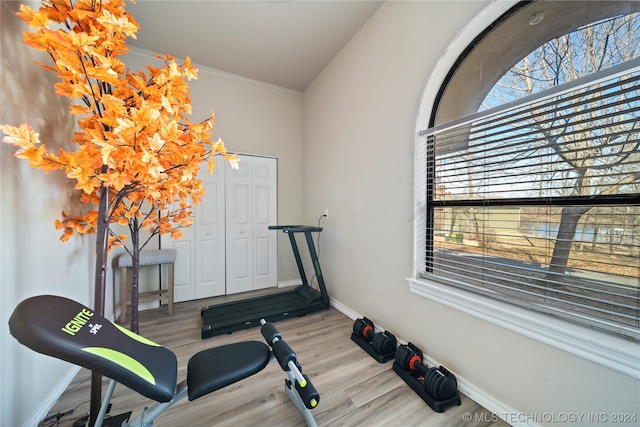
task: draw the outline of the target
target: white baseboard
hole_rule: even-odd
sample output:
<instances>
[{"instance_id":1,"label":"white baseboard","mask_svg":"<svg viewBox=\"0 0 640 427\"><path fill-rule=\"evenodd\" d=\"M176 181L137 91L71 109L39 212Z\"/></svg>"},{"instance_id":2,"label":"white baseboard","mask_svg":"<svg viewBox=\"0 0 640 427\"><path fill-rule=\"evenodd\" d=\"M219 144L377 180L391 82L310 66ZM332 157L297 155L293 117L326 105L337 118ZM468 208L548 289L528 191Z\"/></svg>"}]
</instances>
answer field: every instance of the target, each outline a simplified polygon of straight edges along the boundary
<instances>
[{"instance_id":1,"label":"white baseboard","mask_svg":"<svg viewBox=\"0 0 640 427\"><path fill-rule=\"evenodd\" d=\"M458 386L458 391L474 401L492 413L494 417L507 418L510 425L521 427L541 427L541 425L529 420L530 418L491 395L488 394L458 374L452 371L456 378ZM329 304L354 321L363 316L340 302L332 298ZM440 363L431 358L427 354L423 354L423 358L428 365L433 366L442 366L446 367L446 364ZM376 332L384 331L385 329L379 325L375 325ZM396 336L398 343L406 345L407 343Z\"/></svg>"},{"instance_id":2,"label":"white baseboard","mask_svg":"<svg viewBox=\"0 0 640 427\"><path fill-rule=\"evenodd\" d=\"M493 420L493 416L498 417L509 423L509 425L521 427L542 427L542 425L532 421L533 416L528 416L516 410L505 403L497 399L493 396L487 394L483 391L459 376L455 373L459 392L463 394L491 412L492 416L489 420ZM434 364L436 367L441 365Z\"/></svg>"},{"instance_id":3,"label":"white baseboard","mask_svg":"<svg viewBox=\"0 0 640 427\"><path fill-rule=\"evenodd\" d=\"M24 422L23 427L35 427L47 416L51 409L62 395L72 381L80 370L80 366L75 365L71 365L67 372L58 382L43 401L39 405L30 417Z\"/></svg>"},{"instance_id":4,"label":"white baseboard","mask_svg":"<svg viewBox=\"0 0 640 427\"><path fill-rule=\"evenodd\" d=\"M301 284L299 280L287 280L289 281L284 281L278 282L277 287L280 288L295 286L299 285Z\"/></svg>"},{"instance_id":5,"label":"white baseboard","mask_svg":"<svg viewBox=\"0 0 640 427\"><path fill-rule=\"evenodd\" d=\"M359 318L362 318L363 316L356 312L351 309L340 302L334 299L330 298L330 305L332 306L345 315L354 321Z\"/></svg>"}]
</instances>

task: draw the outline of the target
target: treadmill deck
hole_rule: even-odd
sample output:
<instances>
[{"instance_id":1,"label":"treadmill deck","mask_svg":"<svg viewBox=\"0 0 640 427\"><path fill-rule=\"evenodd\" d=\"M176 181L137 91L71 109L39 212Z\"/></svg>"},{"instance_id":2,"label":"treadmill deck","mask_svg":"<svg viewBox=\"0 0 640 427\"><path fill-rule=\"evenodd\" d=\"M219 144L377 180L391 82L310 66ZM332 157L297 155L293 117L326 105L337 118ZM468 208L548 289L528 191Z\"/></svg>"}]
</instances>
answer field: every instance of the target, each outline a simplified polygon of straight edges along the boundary
<instances>
[{"instance_id":1,"label":"treadmill deck","mask_svg":"<svg viewBox=\"0 0 640 427\"><path fill-rule=\"evenodd\" d=\"M300 316L329 308L323 304L322 297L319 292L305 285L300 285L293 290L210 306L201 309L201 314L203 318L202 339L249 328L260 325L260 319L265 319L272 322L290 317ZM244 319L240 323L238 319Z\"/></svg>"},{"instance_id":2,"label":"treadmill deck","mask_svg":"<svg viewBox=\"0 0 640 427\"><path fill-rule=\"evenodd\" d=\"M281 230L288 235L302 284L291 290L279 293L259 296L242 300L229 302L211 306L201 309L201 315L203 319L202 339L260 325L260 320L264 319L272 322L295 316L302 316L317 311L328 309L330 305L322 272L312 236L313 232L321 233L322 227L298 225L276 225L267 227L271 230ZM317 280L319 290L316 290L309 285L295 237L295 234L304 234Z\"/></svg>"}]
</instances>

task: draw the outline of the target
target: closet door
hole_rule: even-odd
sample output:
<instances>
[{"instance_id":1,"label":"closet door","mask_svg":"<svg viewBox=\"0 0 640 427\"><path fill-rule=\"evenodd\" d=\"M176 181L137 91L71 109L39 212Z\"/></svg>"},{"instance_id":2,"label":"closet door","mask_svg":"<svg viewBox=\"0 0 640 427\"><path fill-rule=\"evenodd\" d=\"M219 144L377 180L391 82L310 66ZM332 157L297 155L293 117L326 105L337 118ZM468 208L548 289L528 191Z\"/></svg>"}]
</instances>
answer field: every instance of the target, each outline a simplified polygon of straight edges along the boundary
<instances>
[{"instance_id":1,"label":"closet door","mask_svg":"<svg viewBox=\"0 0 640 427\"><path fill-rule=\"evenodd\" d=\"M200 203L194 209L195 250L195 299L223 295L225 291L225 201L224 193L225 189L224 180L225 170L223 161L218 161L212 175L208 173L208 168L201 168L199 177L202 179L205 193Z\"/></svg>"},{"instance_id":2,"label":"closet door","mask_svg":"<svg viewBox=\"0 0 640 427\"><path fill-rule=\"evenodd\" d=\"M174 301L179 302L221 295L225 294L225 211L224 182L225 168L222 161L218 161L213 174L209 175L206 163L200 168L199 177L203 182L205 193L200 202L193 209L194 215L192 227L182 229L184 237L175 241L168 236L162 236L160 245L164 248L174 248L178 252L174 268Z\"/></svg>"},{"instance_id":3,"label":"closet door","mask_svg":"<svg viewBox=\"0 0 640 427\"><path fill-rule=\"evenodd\" d=\"M255 252L253 290L277 286L277 231L268 229L268 225L277 225L277 160L271 158L253 157L253 164L254 223L253 228L254 254Z\"/></svg>"},{"instance_id":4,"label":"closet door","mask_svg":"<svg viewBox=\"0 0 640 427\"><path fill-rule=\"evenodd\" d=\"M276 194L277 184L277 159L246 156L241 156L239 168L234 170L227 166L226 177L226 293L231 294L277 286L277 256L276 235L274 230L268 230L268 226L276 224L277 218Z\"/></svg>"},{"instance_id":5,"label":"closet door","mask_svg":"<svg viewBox=\"0 0 640 427\"><path fill-rule=\"evenodd\" d=\"M177 254L174 266L174 302L188 301L195 299L194 255L195 251L195 228L192 224L191 228L182 228L183 238L176 240L171 239L169 235L164 235L160 237L160 244L161 248L171 248L175 249ZM174 209L178 209L178 203L174 203ZM188 203L192 203L189 199Z\"/></svg>"}]
</instances>

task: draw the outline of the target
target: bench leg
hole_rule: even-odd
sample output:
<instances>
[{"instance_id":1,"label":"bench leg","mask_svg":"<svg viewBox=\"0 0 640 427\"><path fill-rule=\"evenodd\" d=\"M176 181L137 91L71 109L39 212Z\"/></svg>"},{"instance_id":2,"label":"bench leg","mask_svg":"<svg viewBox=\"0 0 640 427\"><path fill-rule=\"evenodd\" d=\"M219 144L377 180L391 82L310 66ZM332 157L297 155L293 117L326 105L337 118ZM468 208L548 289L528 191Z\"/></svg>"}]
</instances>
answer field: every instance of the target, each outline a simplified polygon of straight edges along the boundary
<instances>
[{"instance_id":1,"label":"bench leg","mask_svg":"<svg viewBox=\"0 0 640 427\"><path fill-rule=\"evenodd\" d=\"M167 289L168 296L168 314L171 315L173 314L174 292L174 263L168 263L168 291Z\"/></svg>"},{"instance_id":2,"label":"bench leg","mask_svg":"<svg viewBox=\"0 0 640 427\"><path fill-rule=\"evenodd\" d=\"M125 324L127 312L131 300L129 286L129 267L121 267L120 306L121 311L118 322L121 324ZM169 315L173 315L174 295L174 263L168 263L168 287L166 291L168 310ZM148 294L158 294L158 292L153 291ZM162 297L160 294L159 298L162 302Z\"/></svg>"},{"instance_id":3,"label":"bench leg","mask_svg":"<svg viewBox=\"0 0 640 427\"><path fill-rule=\"evenodd\" d=\"M120 308L121 310L119 320L119 324L125 324L127 311L128 287L128 267L121 267L121 274L120 281L121 279L120 296Z\"/></svg>"}]
</instances>

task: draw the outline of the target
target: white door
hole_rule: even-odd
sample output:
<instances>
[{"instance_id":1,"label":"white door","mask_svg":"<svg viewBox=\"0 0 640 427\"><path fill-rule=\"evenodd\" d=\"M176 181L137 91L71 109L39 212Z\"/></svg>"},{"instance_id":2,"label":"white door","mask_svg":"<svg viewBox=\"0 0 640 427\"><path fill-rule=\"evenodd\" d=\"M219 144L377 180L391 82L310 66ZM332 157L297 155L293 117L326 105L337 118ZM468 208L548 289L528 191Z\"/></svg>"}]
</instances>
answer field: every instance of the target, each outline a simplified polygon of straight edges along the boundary
<instances>
[{"instance_id":1,"label":"white door","mask_svg":"<svg viewBox=\"0 0 640 427\"><path fill-rule=\"evenodd\" d=\"M206 190L201 202L194 207L194 219L191 227L182 229L184 237L174 241L167 235L161 237L162 248L176 248L177 254L174 270L174 301L180 302L277 286L277 259L276 232L268 229L268 225L275 225L277 220L277 159L246 156L240 156L239 170L233 170L227 162L218 161L213 175L209 175L206 165L200 169L200 177Z\"/></svg>"},{"instance_id":2,"label":"white door","mask_svg":"<svg viewBox=\"0 0 640 427\"><path fill-rule=\"evenodd\" d=\"M209 175L206 164L201 167L199 176L203 181L205 193L200 202L193 208L194 216L192 227L182 229L184 237L178 240L173 240L168 235L162 236L161 243L163 248L173 247L177 252L177 257L174 266L174 301L179 302L221 295L225 294L225 239L224 182L225 168L222 161L218 161L213 174Z\"/></svg>"},{"instance_id":3,"label":"white door","mask_svg":"<svg viewBox=\"0 0 640 427\"><path fill-rule=\"evenodd\" d=\"M193 226L191 228L182 228L183 236L180 240L172 240L169 235L162 235L160 238L162 248L175 248L177 256L174 265L174 302L193 300L195 297L193 259L193 255L195 252L195 230ZM179 207L178 203L174 203L173 210ZM190 199L187 203L191 203Z\"/></svg>"},{"instance_id":4,"label":"white door","mask_svg":"<svg viewBox=\"0 0 640 427\"><path fill-rule=\"evenodd\" d=\"M225 169L222 161L218 161L212 175L208 173L208 168L201 168L199 177L202 179L205 193L200 202L194 210L195 251L194 255L195 263L195 299L224 295L225 291L225 218L224 177Z\"/></svg>"},{"instance_id":5,"label":"white door","mask_svg":"<svg viewBox=\"0 0 640 427\"><path fill-rule=\"evenodd\" d=\"M254 273L253 290L277 286L277 231L268 229L268 225L277 225L277 160L271 158L253 157L253 188L254 220L253 233L255 258L254 263Z\"/></svg>"},{"instance_id":6,"label":"white door","mask_svg":"<svg viewBox=\"0 0 640 427\"><path fill-rule=\"evenodd\" d=\"M277 218L276 194L277 182L277 159L246 156L241 156L239 168L234 170L227 166L226 175L226 293L231 294L277 286L277 259L276 232L268 229L268 225L275 225Z\"/></svg>"}]
</instances>

